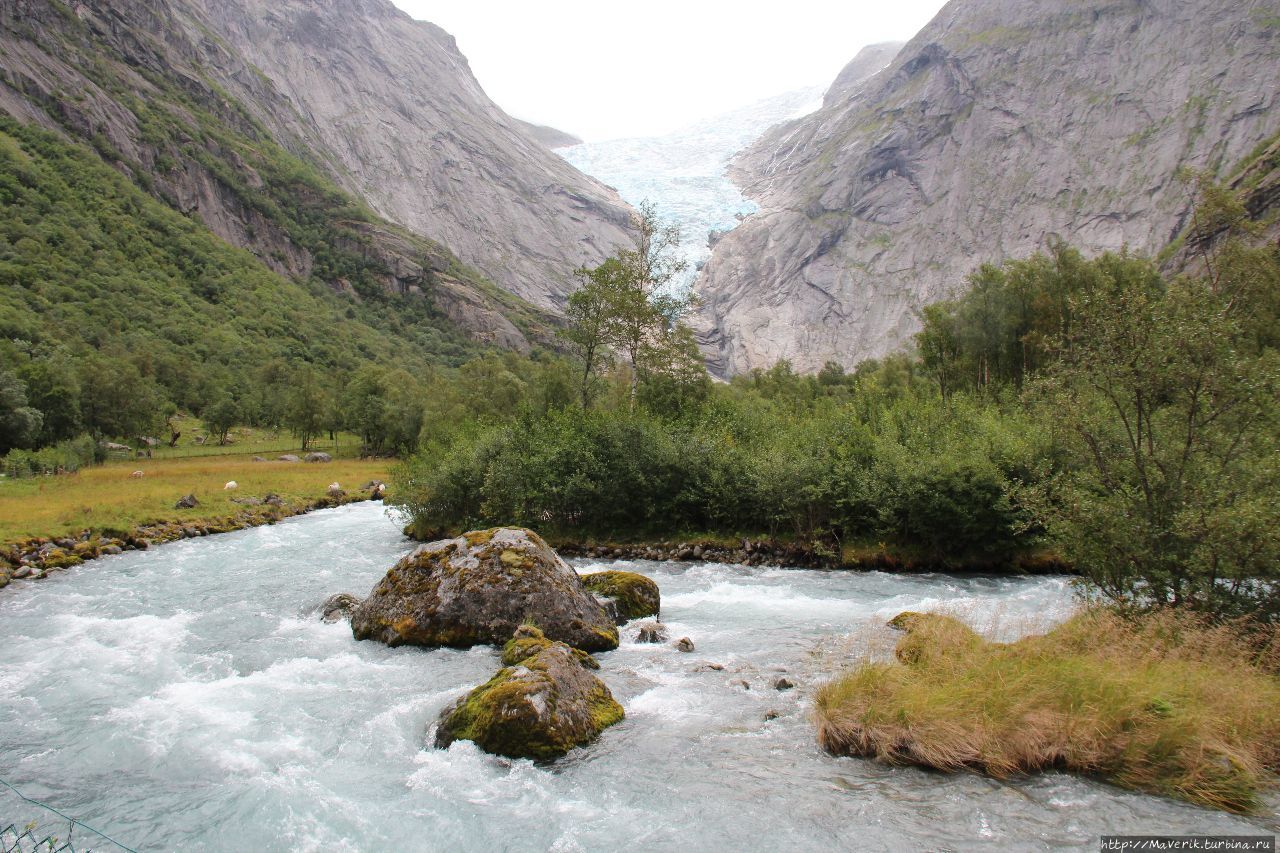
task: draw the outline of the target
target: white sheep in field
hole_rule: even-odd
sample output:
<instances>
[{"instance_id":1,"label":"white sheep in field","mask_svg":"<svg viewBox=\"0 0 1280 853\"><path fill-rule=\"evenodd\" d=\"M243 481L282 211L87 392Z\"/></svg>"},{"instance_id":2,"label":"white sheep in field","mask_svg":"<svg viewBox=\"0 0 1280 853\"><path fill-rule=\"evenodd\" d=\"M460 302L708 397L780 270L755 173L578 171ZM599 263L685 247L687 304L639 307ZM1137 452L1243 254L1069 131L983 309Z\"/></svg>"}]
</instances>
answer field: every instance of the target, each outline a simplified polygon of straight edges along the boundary
<instances>
[{"instance_id":1,"label":"white sheep in field","mask_svg":"<svg viewBox=\"0 0 1280 853\"><path fill-rule=\"evenodd\" d=\"M228 481L224 486L224 490L234 490L238 488L238 482L234 481Z\"/></svg>"},{"instance_id":2,"label":"white sheep in field","mask_svg":"<svg viewBox=\"0 0 1280 853\"><path fill-rule=\"evenodd\" d=\"M139 479L144 477L144 471L140 470L136 470L131 473L130 477L134 479Z\"/></svg>"}]
</instances>

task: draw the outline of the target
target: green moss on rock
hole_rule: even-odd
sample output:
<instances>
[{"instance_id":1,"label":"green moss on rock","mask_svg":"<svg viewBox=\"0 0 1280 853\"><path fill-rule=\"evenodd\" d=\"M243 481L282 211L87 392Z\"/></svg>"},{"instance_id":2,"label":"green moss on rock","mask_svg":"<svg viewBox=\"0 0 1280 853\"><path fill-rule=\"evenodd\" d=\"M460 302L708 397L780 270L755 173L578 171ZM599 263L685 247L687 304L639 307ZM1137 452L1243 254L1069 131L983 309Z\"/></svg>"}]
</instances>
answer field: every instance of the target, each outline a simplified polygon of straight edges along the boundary
<instances>
[{"instance_id":1,"label":"green moss on rock","mask_svg":"<svg viewBox=\"0 0 1280 853\"><path fill-rule=\"evenodd\" d=\"M554 645L553 641L547 639L537 627L523 624L517 631L515 636L504 645L501 656L501 662L506 666L514 666ZM581 664L588 669L599 669L599 663L589 654L579 649L573 649Z\"/></svg>"},{"instance_id":2,"label":"green moss on rock","mask_svg":"<svg viewBox=\"0 0 1280 853\"><path fill-rule=\"evenodd\" d=\"M504 668L442 713L435 741L437 748L445 748L456 740L471 740L486 752L514 758L553 759L597 738L602 730L624 719L624 711L601 680L587 671L583 658L592 659L564 644L535 636L515 637L504 650L504 663L509 649L516 662ZM516 656L540 646L533 654L520 658Z\"/></svg>"},{"instance_id":3,"label":"green moss on rock","mask_svg":"<svg viewBox=\"0 0 1280 853\"><path fill-rule=\"evenodd\" d=\"M658 616L660 612L660 591L656 583L646 576L631 572L612 570L582 576L583 586L600 597L612 600L619 624L633 619Z\"/></svg>"}]
</instances>

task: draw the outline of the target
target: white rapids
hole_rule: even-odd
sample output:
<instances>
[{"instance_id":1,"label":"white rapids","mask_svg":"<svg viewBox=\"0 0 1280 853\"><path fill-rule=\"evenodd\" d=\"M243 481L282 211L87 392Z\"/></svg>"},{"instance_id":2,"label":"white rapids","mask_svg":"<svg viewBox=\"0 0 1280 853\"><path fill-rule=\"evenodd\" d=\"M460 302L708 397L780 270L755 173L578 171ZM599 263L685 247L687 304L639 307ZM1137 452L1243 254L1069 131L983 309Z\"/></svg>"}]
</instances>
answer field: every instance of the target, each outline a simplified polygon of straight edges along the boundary
<instances>
[{"instance_id":1,"label":"white rapids","mask_svg":"<svg viewBox=\"0 0 1280 853\"><path fill-rule=\"evenodd\" d=\"M499 665L495 649L428 650L354 641L347 624L326 625L305 611L336 591L364 595L410 544L378 503L315 512L280 524L104 558L45 580L0 591L0 778L138 850L565 851L654 850L1097 850L1099 834L1258 833L1262 824L1057 773L1004 782L967 774L946 775L826 755L817 747L810 717L812 690L830 673L884 639L883 621L902 610L946 606L991 629L1015 632L1063 618L1071 603L1066 579L905 576L683 563L609 563L648 574L662 587L663 618L674 639L688 635L697 649L688 655L666 645L637 645L626 627L622 648L599 656L602 675L628 714L598 741L549 766L491 757L463 741L442 752L431 747L430 728L446 703L490 676ZM0 827L34 821L65 838L66 824L0 788ZM76 848L113 849L77 828ZM771 685L783 673L798 687L781 693ZM577 561L580 572L607 566Z\"/></svg>"}]
</instances>

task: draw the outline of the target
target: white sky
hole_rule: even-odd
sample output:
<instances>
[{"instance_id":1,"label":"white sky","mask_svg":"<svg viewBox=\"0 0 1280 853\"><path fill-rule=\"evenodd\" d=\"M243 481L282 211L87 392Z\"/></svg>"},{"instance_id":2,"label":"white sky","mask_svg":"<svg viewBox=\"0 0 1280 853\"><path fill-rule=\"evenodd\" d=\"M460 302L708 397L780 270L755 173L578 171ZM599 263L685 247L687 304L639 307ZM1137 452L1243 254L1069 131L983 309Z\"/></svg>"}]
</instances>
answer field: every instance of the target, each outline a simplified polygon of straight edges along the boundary
<instances>
[{"instance_id":1,"label":"white sky","mask_svg":"<svg viewBox=\"0 0 1280 853\"><path fill-rule=\"evenodd\" d=\"M514 116L571 132L591 141L628 136L658 136L698 120L796 88L828 84L863 44L911 38L941 8L944 0L787 0L765 4L742 0L648 0L626 4L601 0L524 0L393 0L413 17L438 24L455 36L475 75L493 100Z\"/></svg>"}]
</instances>

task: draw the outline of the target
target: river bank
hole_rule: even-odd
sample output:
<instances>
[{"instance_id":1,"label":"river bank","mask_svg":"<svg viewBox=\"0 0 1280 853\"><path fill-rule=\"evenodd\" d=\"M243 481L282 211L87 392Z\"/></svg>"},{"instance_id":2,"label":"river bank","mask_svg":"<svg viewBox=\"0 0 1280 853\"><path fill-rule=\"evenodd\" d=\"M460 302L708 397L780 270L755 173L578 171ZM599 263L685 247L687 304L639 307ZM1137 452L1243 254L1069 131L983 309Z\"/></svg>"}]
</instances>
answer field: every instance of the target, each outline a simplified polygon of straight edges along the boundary
<instances>
[{"instance_id":1,"label":"river bank","mask_svg":"<svg viewBox=\"0 0 1280 853\"><path fill-rule=\"evenodd\" d=\"M624 542L568 539L564 537L546 536L547 541L563 556L580 558L665 561L702 561L755 566L786 566L804 568L895 572L901 573L948 572L979 574L1074 575L1074 568L1050 552L1024 554L1005 559L976 558L972 557L941 558L881 544L837 546L820 542L795 541L766 537L691 537L685 540Z\"/></svg>"},{"instance_id":2,"label":"river bank","mask_svg":"<svg viewBox=\"0 0 1280 853\"><path fill-rule=\"evenodd\" d=\"M140 460L126 464L111 464L73 474L0 483L0 588L15 580L38 579L97 558L163 543L277 523L285 518L373 498L382 493L373 487L387 477L387 461L342 459L321 463L265 462L244 459Z\"/></svg>"}]
</instances>

